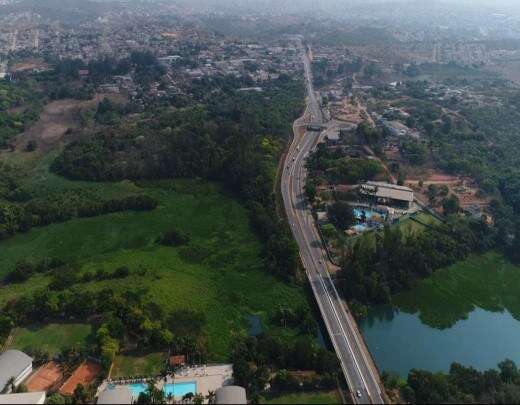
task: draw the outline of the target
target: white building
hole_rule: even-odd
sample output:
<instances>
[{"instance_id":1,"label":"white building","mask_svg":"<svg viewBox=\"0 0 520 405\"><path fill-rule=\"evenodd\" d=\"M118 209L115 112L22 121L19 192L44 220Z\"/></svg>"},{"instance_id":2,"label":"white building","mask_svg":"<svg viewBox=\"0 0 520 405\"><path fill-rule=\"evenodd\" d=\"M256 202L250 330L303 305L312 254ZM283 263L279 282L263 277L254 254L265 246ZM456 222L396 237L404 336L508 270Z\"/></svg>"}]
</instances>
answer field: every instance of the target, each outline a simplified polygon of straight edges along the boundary
<instances>
[{"instance_id":1,"label":"white building","mask_svg":"<svg viewBox=\"0 0 520 405\"><path fill-rule=\"evenodd\" d=\"M8 384L10 379L14 377L14 386L16 387L22 383L32 372L32 358L20 351L16 350L8 350L0 355L0 392L4 390ZM11 387L7 387L7 393L11 393Z\"/></svg>"},{"instance_id":2,"label":"white building","mask_svg":"<svg viewBox=\"0 0 520 405\"><path fill-rule=\"evenodd\" d=\"M46 394L43 390L40 392L20 393L0 395L0 404L13 404L11 405L20 404L45 404Z\"/></svg>"}]
</instances>

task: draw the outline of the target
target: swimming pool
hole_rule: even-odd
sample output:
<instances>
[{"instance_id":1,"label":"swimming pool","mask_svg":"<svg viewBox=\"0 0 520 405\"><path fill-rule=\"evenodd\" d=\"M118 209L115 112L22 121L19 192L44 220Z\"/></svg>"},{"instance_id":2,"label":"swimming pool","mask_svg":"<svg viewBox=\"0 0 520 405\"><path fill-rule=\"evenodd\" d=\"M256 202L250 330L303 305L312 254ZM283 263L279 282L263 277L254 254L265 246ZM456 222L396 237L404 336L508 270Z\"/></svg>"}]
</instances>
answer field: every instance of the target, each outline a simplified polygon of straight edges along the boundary
<instances>
[{"instance_id":1,"label":"swimming pool","mask_svg":"<svg viewBox=\"0 0 520 405\"><path fill-rule=\"evenodd\" d=\"M197 394L197 386L196 382L183 382L181 383L165 384L164 389L165 394L167 397L170 393L174 398L181 398L185 395L189 393Z\"/></svg>"},{"instance_id":2,"label":"swimming pool","mask_svg":"<svg viewBox=\"0 0 520 405\"><path fill-rule=\"evenodd\" d=\"M356 219L361 220L363 217L363 213L367 222L368 221L369 221L375 216L383 218L383 219L386 218L386 214L384 214L374 211L368 209L360 208L354 208L353 211L354 215Z\"/></svg>"},{"instance_id":3,"label":"swimming pool","mask_svg":"<svg viewBox=\"0 0 520 405\"><path fill-rule=\"evenodd\" d=\"M197 394L197 386L196 382L183 382L181 383L175 383L165 384L163 390L166 396L170 394L176 398L181 398L188 393ZM135 383L133 384L127 384L130 390L134 399L138 398L140 394L147 391L148 385L144 383ZM114 389L114 386L109 386L108 389Z\"/></svg>"},{"instance_id":4,"label":"swimming pool","mask_svg":"<svg viewBox=\"0 0 520 405\"><path fill-rule=\"evenodd\" d=\"M142 392L146 392L148 386L146 385L148 384L140 383L135 383L133 384L129 384L128 386L130 389L134 398L138 398L140 393Z\"/></svg>"}]
</instances>

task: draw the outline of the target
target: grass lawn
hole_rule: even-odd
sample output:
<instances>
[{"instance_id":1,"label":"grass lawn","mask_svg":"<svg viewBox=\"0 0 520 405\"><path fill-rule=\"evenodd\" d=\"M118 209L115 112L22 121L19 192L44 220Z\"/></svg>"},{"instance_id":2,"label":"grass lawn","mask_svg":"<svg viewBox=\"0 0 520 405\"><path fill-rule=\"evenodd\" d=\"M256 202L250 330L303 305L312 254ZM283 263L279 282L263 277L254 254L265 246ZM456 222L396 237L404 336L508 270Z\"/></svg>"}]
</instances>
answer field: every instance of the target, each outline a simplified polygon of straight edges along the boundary
<instances>
[{"instance_id":1,"label":"grass lawn","mask_svg":"<svg viewBox=\"0 0 520 405\"><path fill-rule=\"evenodd\" d=\"M473 255L466 260L444 269L439 270L428 279L421 281L417 287L409 291L400 293L393 297L393 301L401 310L412 313L418 312L422 321L431 326L439 328L446 328L450 327L459 320L464 319L476 307L491 311L497 311L508 310L516 319L520 320L520 267L513 265L498 253L491 252L484 255Z\"/></svg>"},{"instance_id":2,"label":"grass lawn","mask_svg":"<svg viewBox=\"0 0 520 405\"><path fill-rule=\"evenodd\" d=\"M16 328L13 334L13 338L9 348L23 350L27 348L39 349L48 353L52 356L60 352L62 349L74 346L79 347L85 346L87 339L92 332L90 324L49 324L44 326L38 325L30 327Z\"/></svg>"},{"instance_id":3,"label":"grass lawn","mask_svg":"<svg viewBox=\"0 0 520 405\"><path fill-rule=\"evenodd\" d=\"M44 257L55 257L77 262L83 271L94 271L101 268L111 271L123 265L130 267L132 275L126 279L83 284L82 288L96 290L106 287L122 292L131 289L145 289L147 299L161 305L167 312L180 309L191 309L206 314L209 350L212 361L223 361L228 358L231 341L234 335L247 333L246 316L253 314L259 315L266 328L270 328L269 316L280 304L295 309L309 304L303 288L288 285L266 274L261 255L262 245L250 229L247 211L234 199L224 193L218 185L201 180L183 180L152 182L91 183L67 181L51 174L43 166L36 177L55 190L75 188L94 188L104 196L141 193L155 197L160 203L158 208L150 212L127 212L80 219L33 229L25 234L21 234L0 243L0 277L6 274L21 259L38 260ZM0 306L9 300L43 287L49 282L45 276L35 276L24 284L7 286L0 288ZM156 243L157 237L174 228L191 235L190 245L177 248L163 247ZM146 269L146 275L137 275L141 269Z\"/></svg>"},{"instance_id":4,"label":"grass lawn","mask_svg":"<svg viewBox=\"0 0 520 405\"><path fill-rule=\"evenodd\" d=\"M416 221L407 216L403 218L390 227L399 227L401 230L403 235L407 235L413 233L422 232L425 228L424 224L430 225L438 224L439 220L434 217L430 214L426 212L418 212L412 216L418 221ZM382 231L372 230L353 237L348 238L348 243L352 245L356 242L361 239L366 243L374 246L376 241L375 237L376 233Z\"/></svg>"},{"instance_id":5,"label":"grass lawn","mask_svg":"<svg viewBox=\"0 0 520 405\"><path fill-rule=\"evenodd\" d=\"M336 390L331 392L320 392L298 393L289 394L277 396L270 397L262 400L261 403L270 404L337 404L341 404L340 398Z\"/></svg>"},{"instance_id":6,"label":"grass lawn","mask_svg":"<svg viewBox=\"0 0 520 405\"><path fill-rule=\"evenodd\" d=\"M430 214L426 212L419 212L413 216L414 219L408 217L398 222L398 225L402 231L406 234L412 232L422 232L425 228L423 224L432 225L439 224L439 220L434 217Z\"/></svg>"},{"instance_id":7,"label":"grass lawn","mask_svg":"<svg viewBox=\"0 0 520 405\"><path fill-rule=\"evenodd\" d=\"M142 376L151 376L158 375L163 368L166 357L166 353L148 353L150 354L140 356L138 355L120 355L115 358L111 374L111 378L118 378Z\"/></svg>"}]
</instances>

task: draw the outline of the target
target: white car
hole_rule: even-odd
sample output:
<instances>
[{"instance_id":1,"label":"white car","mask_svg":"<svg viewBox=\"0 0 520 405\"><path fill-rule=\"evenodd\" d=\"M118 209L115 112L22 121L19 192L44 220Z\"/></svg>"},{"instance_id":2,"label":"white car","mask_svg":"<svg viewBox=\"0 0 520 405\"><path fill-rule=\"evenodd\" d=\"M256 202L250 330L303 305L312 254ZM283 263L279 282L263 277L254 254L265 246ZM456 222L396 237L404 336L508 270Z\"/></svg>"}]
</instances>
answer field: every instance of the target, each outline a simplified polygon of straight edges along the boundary
<instances>
[{"instance_id":1,"label":"white car","mask_svg":"<svg viewBox=\"0 0 520 405\"><path fill-rule=\"evenodd\" d=\"M356 391L356 396L357 398L361 398L362 396L361 391L359 390Z\"/></svg>"}]
</instances>

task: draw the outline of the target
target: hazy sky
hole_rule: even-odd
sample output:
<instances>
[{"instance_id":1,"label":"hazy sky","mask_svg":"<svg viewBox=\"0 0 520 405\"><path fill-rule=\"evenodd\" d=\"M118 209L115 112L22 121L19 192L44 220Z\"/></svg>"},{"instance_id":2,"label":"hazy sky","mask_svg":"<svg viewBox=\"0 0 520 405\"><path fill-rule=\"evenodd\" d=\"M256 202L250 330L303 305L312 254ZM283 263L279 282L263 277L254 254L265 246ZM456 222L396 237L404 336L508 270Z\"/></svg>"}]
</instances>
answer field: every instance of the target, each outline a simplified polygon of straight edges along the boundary
<instances>
[{"instance_id":1,"label":"hazy sky","mask_svg":"<svg viewBox=\"0 0 520 405\"><path fill-rule=\"evenodd\" d=\"M506 12L509 10L520 10L520 0L190 0L194 3L217 5L235 5L241 8L250 8L261 9L264 7L277 7L281 10L289 8L294 9L311 9L336 10L361 5L368 6L372 4L376 5L383 3L409 3L416 6L421 5L430 6L434 3L442 4L448 7L451 6L458 8L462 7L472 9L494 9ZM174 2L179 0L169 0Z\"/></svg>"}]
</instances>

